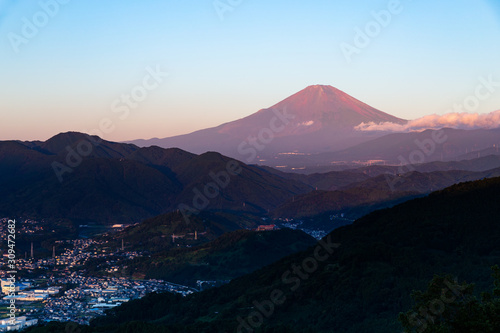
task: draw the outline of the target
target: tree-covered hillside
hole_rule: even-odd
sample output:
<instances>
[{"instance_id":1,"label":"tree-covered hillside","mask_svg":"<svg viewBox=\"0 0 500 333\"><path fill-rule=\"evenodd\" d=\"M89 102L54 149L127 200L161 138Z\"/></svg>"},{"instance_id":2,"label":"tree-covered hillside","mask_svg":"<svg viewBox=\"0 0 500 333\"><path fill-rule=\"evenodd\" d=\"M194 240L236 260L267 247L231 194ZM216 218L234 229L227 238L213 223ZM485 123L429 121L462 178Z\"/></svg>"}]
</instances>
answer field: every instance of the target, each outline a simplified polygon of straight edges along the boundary
<instances>
[{"instance_id":1,"label":"tree-covered hillside","mask_svg":"<svg viewBox=\"0 0 500 333\"><path fill-rule=\"evenodd\" d=\"M95 321L89 330L95 332L124 332L134 327L135 332L154 332L150 325L159 325L158 332L235 332L239 327L240 331L271 332L401 332L402 328L397 319L399 313L412 307L412 290L423 290L435 274L449 275L463 282L475 282L477 292L491 288L492 281L490 267L500 261L500 226L498 218L500 211L500 177L456 185L423 198L413 200L389 209L377 211L348 226L335 230L316 245L307 250L285 258L253 273L234 280L225 286L192 295L185 298L169 294L153 295L113 309L108 316Z\"/></svg>"}]
</instances>

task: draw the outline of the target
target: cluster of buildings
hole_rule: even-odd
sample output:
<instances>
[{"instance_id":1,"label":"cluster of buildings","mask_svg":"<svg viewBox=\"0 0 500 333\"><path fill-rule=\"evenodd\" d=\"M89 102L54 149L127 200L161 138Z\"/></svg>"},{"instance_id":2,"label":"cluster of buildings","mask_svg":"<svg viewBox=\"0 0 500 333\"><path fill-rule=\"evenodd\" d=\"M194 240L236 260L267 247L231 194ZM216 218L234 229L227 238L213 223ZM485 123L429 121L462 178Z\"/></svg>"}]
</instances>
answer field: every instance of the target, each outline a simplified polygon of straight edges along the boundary
<instances>
[{"instance_id":1,"label":"cluster of buildings","mask_svg":"<svg viewBox=\"0 0 500 333\"><path fill-rule=\"evenodd\" d=\"M44 230L43 224L35 220L27 219L21 220L16 220L16 231L26 235L27 234L34 234L40 232ZM5 218L0 218L0 240L5 241L8 235L7 231L8 221L11 219Z\"/></svg>"},{"instance_id":2,"label":"cluster of buildings","mask_svg":"<svg viewBox=\"0 0 500 333\"><path fill-rule=\"evenodd\" d=\"M24 281L16 283L16 307L25 314L29 314L29 319L18 314L15 319L19 322L14 325L6 318L3 323L5 331L26 327L36 322L61 321L70 321L82 324L87 324L94 318L104 314L104 311L134 299L142 298L147 294L153 292L171 292L186 295L193 293L196 289L159 280L134 280L122 278L98 277L87 277L74 272L67 276L54 276L40 280L47 287L43 288L37 287L35 281ZM0 307L10 303L11 296L5 295L0 301ZM3 279L2 284L6 284L7 280Z\"/></svg>"},{"instance_id":3,"label":"cluster of buildings","mask_svg":"<svg viewBox=\"0 0 500 333\"><path fill-rule=\"evenodd\" d=\"M319 240L327 235L327 232L324 230L315 229L307 228L303 226L303 221L285 218L283 219L279 219L280 223L281 226L287 228L295 230L300 230Z\"/></svg>"},{"instance_id":4,"label":"cluster of buildings","mask_svg":"<svg viewBox=\"0 0 500 333\"><path fill-rule=\"evenodd\" d=\"M38 319L45 321L71 321L83 324L88 324L90 320L98 316L103 315L105 310L115 307L134 299L142 298L147 294L153 292L170 292L179 293L186 295L194 292L195 290L187 287L174 284L160 280L133 280L122 278L111 278L105 277L101 278L81 276L76 273L69 277L52 278L47 281L50 284L71 286L75 287L66 290L58 297L51 297L44 301L44 306L37 314Z\"/></svg>"},{"instance_id":5,"label":"cluster of buildings","mask_svg":"<svg viewBox=\"0 0 500 333\"><path fill-rule=\"evenodd\" d=\"M59 241L55 243L62 243L65 251L56 255L55 246L54 246L52 258L33 258L33 249L29 258L17 257L16 262L17 270L31 273L36 270L44 270L54 272L60 272L64 275L64 271L71 270L77 267L83 266L91 259L106 259L108 264L110 263L109 257L120 252L120 257L131 259L141 256L142 254L135 251L123 251L123 249L106 249L105 245L108 241L97 241L93 239L76 239L78 240ZM0 269L0 279L5 274ZM4 253L4 260L6 256Z\"/></svg>"},{"instance_id":6,"label":"cluster of buildings","mask_svg":"<svg viewBox=\"0 0 500 333\"><path fill-rule=\"evenodd\" d=\"M15 331L41 322L56 321L70 321L82 324L88 324L90 320L98 316L103 315L105 310L118 306L128 301L140 298L151 292L171 292L186 295L193 293L196 289L159 280L136 280L121 278L89 276L89 272L84 267L89 260L101 261L116 272L120 267L119 263L114 265L116 258L125 259L132 259L143 255L134 251L126 251L123 246L117 249L112 249L107 246L108 241L98 241L94 239L76 239L78 240L59 241L54 245L52 257L46 258L34 258L32 249L30 256L16 257L16 271L28 273L36 278L26 279L20 279L19 272L14 283L9 279L10 275L5 265L8 259L4 254L3 261L3 267L0 271L2 294L0 298L0 308L6 308L8 304L15 303L15 315L13 319L9 318L9 312L0 311L0 332ZM35 221L28 220L21 223L16 223L16 231L36 231L38 227ZM8 219L0 219L0 230L8 225ZM118 230L124 226L115 226ZM3 237L8 232L1 232ZM59 250L56 255L56 245Z\"/></svg>"},{"instance_id":7,"label":"cluster of buildings","mask_svg":"<svg viewBox=\"0 0 500 333\"><path fill-rule=\"evenodd\" d=\"M30 302L43 301L49 298L49 296L53 296L58 294L61 288L57 287L39 288L34 288L32 282L28 281L14 282L14 288L9 287L11 282L7 279L1 279L2 290L2 294L7 295L2 298L2 301L11 303L9 302L14 299L14 303L19 302ZM9 295L14 291L15 295Z\"/></svg>"}]
</instances>

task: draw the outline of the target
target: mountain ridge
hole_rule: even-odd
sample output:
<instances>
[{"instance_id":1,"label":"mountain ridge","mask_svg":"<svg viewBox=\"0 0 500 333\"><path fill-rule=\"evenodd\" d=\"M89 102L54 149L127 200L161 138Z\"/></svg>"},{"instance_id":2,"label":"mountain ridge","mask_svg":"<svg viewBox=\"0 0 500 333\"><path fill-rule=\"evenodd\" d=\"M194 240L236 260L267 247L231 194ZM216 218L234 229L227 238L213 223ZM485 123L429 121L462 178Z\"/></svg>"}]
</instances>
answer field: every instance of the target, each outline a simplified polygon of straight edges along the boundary
<instances>
[{"instance_id":1,"label":"mountain ridge","mask_svg":"<svg viewBox=\"0 0 500 333\"><path fill-rule=\"evenodd\" d=\"M349 147L383 135L379 132L367 132L357 131L353 128L363 122L371 122L380 123L384 122L405 123L406 120L398 118L378 110L334 87L325 85L314 85L305 88L268 108L262 109L248 116L213 127L186 134L158 139L126 141L141 146L157 145L165 148L170 147L177 147L195 153L202 153L206 151L214 150L237 159L242 159L242 145L255 138L260 145L257 149L259 154L267 157L289 151L325 152Z\"/></svg>"},{"instance_id":2,"label":"mountain ridge","mask_svg":"<svg viewBox=\"0 0 500 333\"><path fill-rule=\"evenodd\" d=\"M79 224L96 223L103 224L130 223L178 209L181 203L197 209L219 209L238 210L264 213L293 195L310 191L310 186L297 181L289 180L214 152L196 155L175 148L165 149L157 147L142 148L132 145L105 141L80 133L70 132L57 135L45 142L0 141L0 194L3 199L0 203L0 213L6 216L23 216L33 218L65 218L82 222ZM70 170L59 179L53 165ZM239 169L239 174L224 176L230 165ZM219 184L215 195L206 187L215 182ZM90 152L82 149L91 146ZM87 156L75 156L79 152ZM90 141L99 142L95 146Z\"/></svg>"}]
</instances>

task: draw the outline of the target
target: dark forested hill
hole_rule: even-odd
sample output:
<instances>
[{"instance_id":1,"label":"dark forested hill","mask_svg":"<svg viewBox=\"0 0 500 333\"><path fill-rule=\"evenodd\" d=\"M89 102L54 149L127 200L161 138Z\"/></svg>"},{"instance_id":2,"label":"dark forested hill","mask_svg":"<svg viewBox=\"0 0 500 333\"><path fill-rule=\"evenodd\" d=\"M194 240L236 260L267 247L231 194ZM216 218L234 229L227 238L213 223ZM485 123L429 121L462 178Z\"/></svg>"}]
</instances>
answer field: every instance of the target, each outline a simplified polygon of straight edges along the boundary
<instances>
[{"instance_id":1,"label":"dark forested hill","mask_svg":"<svg viewBox=\"0 0 500 333\"><path fill-rule=\"evenodd\" d=\"M252 272L286 256L306 249L315 243L315 239L301 231L284 229L280 230L260 232L241 230L226 233L214 240L195 247L181 248L172 247L168 250L158 252L145 258L138 258L124 264L127 268L121 276L128 275L139 276L145 278L161 279L185 285L196 286L196 280L213 281L226 281ZM170 241L169 237L164 241Z\"/></svg>"},{"instance_id":2,"label":"dark forested hill","mask_svg":"<svg viewBox=\"0 0 500 333\"><path fill-rule=\"evenodd\" d=\"M487 166L498 166L498 157L491 156L471 161L435 163L412 166L416 171L401 175L397 167L376 166L355 170L306 175L284 173L270 168L247 165L214 152L195 155L176 148L165 149L157 147L140 148L134 145L106 141L94 136L70 132L57 135L45 142L0 141L0 216L23 217L51 220L66 219L78 224L94 224L133 223L181 208L186 214L206 210L231 210L263 215L270 213L276 217L302 218L331 213L348 213L350 218L357 218L375 209L388 206L459 182L497 176L500 169L484 171Z\"/></svg>"},{"instance_id":3,"label":"dark forested hill","mask_svg":"<svg viewBox=\"0 0 500 333\"><path fill-rule=\"evenodd\" d=\"M280 217L301 218L327 213L334 214L344 213L347 217L355 219L377 209L388 207L401 202L427 194L433 191L440 190L457 183L500 176L500 167L495 169L478 172L461 170L422 172L413 171L402 174L381 174L357 182L353 182L335 191L313 191L292 198L273 211L274 216ZM350 175L349 171L343 171ZM328 173L324 176L335 173ZM313 175L317 177L322 175Z\"/></svg>"},{"instance_id":4,"label":"dark forested hill","mask_svg":"<svg viewBox=\"0 0 500 333\"><path fill-rule=\"evenodd\" d=\"M30 142L8 141L0 142L0 215L39 218L65 218L84 223L110 224L115 223L131 223L177 209L183 203L186 210L230 209L264 214L293 196L311 190L310 186L298 181L289 180L255 167L249 166L216 153L196 155L177 149L164 149L156 147L142 148L133 145L110 142L84 134L71 132L57 135L45 142Z\"/></svg>"},{"instance_id":5,"label":"dark forested hill","mask_svg":"<svg viewBox=\"0 0 500 333\"><path fill-rule=\"evenodd\" d=\"M106 317L94 323L93 331L119 332L133 320L154 321L155 325L165 325L175 332L235 332L239 326L241 332L350 332L401 332L396 315L412 306L410 294L413 289L423 289L434 274L450 274L462 281L476 281L478 291L491 285L490 266L500 261L500 226L498 218L500 211L500 177L456 185L423 198L417 199L383 210L372 213L351 225L332 231L320 244L305 251L288 257L249 275L236 279L228 285L183 298L172 295L153 295L115 309ZM146 332L146 324L135 324L138 332ZM155 310L147 312L139 311L146 308Z\"/></svg>"}]
</instances>

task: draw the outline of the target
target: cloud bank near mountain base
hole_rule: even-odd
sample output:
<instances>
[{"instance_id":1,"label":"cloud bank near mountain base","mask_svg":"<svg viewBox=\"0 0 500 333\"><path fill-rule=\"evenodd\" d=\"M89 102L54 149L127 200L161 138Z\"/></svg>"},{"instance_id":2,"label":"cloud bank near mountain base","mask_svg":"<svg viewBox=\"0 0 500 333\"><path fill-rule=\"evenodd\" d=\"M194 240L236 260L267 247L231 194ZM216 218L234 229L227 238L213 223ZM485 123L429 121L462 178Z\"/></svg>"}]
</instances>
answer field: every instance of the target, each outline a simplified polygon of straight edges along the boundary
<instances>
[{"instance_id":1,"label":"cloud bank near mountain base","mask_svg":"<svg viewBox=\"0 0 500 333\"><path fill-rule=\"evenodd\" d=\"M470 113L450 113L442 115L429 115L413 120L411 120L404 124L398 124L390 122L379 123L379 124L372 122L366 123L362 123L355 127L355 130L362 131L376 131L399 132L403 132L420 131L428 129L453 128L461 129L496 128L500 127L500 110L486 114Z\"/></svg>"}]
</instances>

